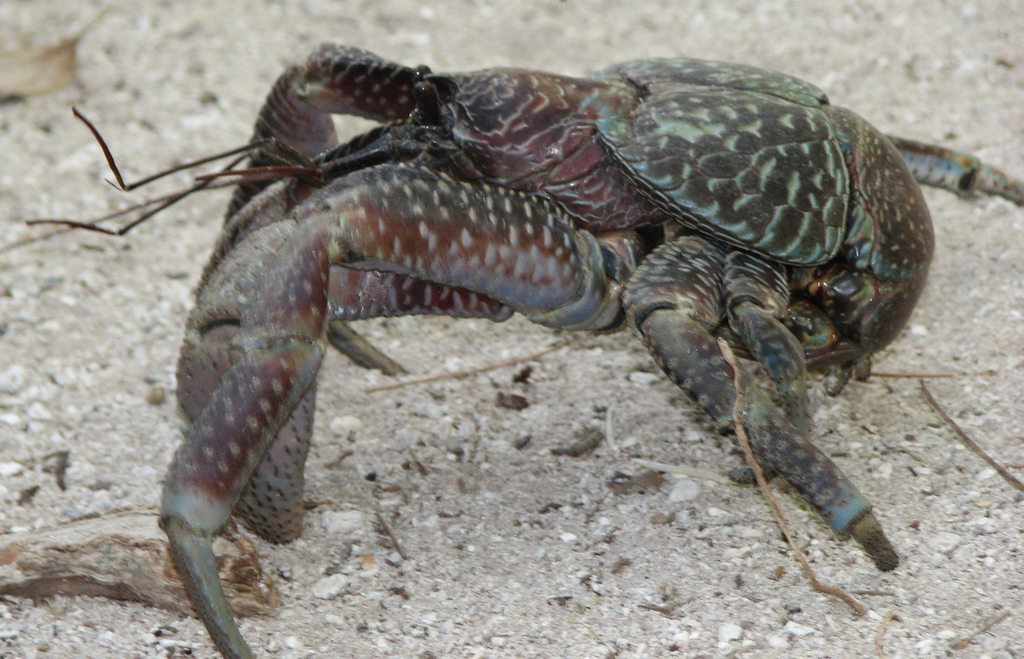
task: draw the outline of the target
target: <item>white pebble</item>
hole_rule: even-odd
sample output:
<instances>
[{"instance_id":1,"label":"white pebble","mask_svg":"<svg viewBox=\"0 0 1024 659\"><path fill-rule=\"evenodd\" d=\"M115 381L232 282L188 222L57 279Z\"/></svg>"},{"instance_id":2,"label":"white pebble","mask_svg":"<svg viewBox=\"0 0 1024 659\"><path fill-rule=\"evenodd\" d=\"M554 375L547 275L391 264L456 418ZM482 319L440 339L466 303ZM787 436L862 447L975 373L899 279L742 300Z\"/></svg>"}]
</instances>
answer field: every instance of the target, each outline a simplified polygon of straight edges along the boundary
<instances>
[{"instance_id":1,"label":"white pebble","mask_svg":"<svg viewBox=\"0 0 1024 659\"><path fill-rule=\"evenodd\" d=\"M700 486L694 481L687 479L678 479L669 494L669 502L676 503L693 500L700 494Z\"/></svg>"},{"instance_id":2,"label":"white pebble","mask_svg":"<svg viewBox=\"0 0 1024 659\"><path fill-rule=\"evenodd\" d=\"M566 532L559 536L562 541L568 543L574 542L578 539L576 535L570 532Z\"/></svg>"},{"instance_id":3,"label":"white pebble","mask_svg":"<svg viewBox=\"0 0 1024 659\"><path fill-rule=\"evenodd\" d=\"M353 416L339 416L332 419L328 424L329 430L338 436L346 436L363 428L364 424L362 420Z\"/></svg>"},{"instance_id":4,"label":"white pebble","mask_svg":"<svg viewBox=\"0 0 1024 659\"><path fill-rule=\"evenodd\" d=\"M53 416L44 404L38 400L30 404L26 410L26 414L30 419L40 421L51 421Z\"/></svg>"},{"instance_id":5,"label":"white pebble","mask_svg":"<svg viewBox=\"0 0 1024 659\"><path fill-rule=\"evenodd\" d=\"M975 479L979 481L983 481L988 479L997 474L997 470L990 468L985 468L975 475Z\"/></svg>"},{"instance_id":6,"label":"white pebble","mask_svg":"<svg viewBox=\"0 0 1024 659\"><path fill-rule=\"evenodd\" d=\"M322 517L322 522L325 529L329 534L336 535L343 535L350 534L362 528L365 522L365 516L362 512L355 510L347 511L329 511L324 513Z\"/></svg>"},{"instance_id":7,"label":"white pebble","mask_svg":"<svg viewBox=\"0 0 1024 659\"><path fill-rule=\"evenodd\" d=\"M12 426L21 430L27 430L28 426L27 421L23 420L17 413L6 413L4 414L0 414L0 422Z\"/></svg>"},{"instance_id":8,"label":"white pebble","mask_svg":"<svg viewBox=\"0 0 1024 659\"><path fill-rule=\"evenodd\" d=\"M769 647L776 649L786 648L789 644L785 637L777 634L771 634L766 637L766 641Z\"/></svg>"},{"instance_id":9,"label":"white pebble","mask_svg":"<svg viewBox=\"0 0 1024 659\"><path fill-rule=\"evenodd\" d=\"M996 636L986 635L982 637L981 644L987 651L996 652L1006 649L1007 645L1007 641Z\"/></svg>"},{"instance_id":10,"label":"white pebble","mask_svg":"<svg viewBox=\"0 0 1024 659\"><path fill-rule=\"evenodd\" d=\"M933 549L941 553L948 554L957 548L962 542L962 537L953 533L945 532L940 532L929 537L925 538L925 543Z\"/></svg>"},{"instance_id":11,"label":"white pebble","mask_svg":"<svg viewBox=\"0 0 1024 659\"><path fill-rule=\"evenodd\" d=\"M649 385L662 380L661 376L657 374L639 371L635 371L630 373L627 377L628 380L636 384Z\"/></svg>"},{"instance_id":12,"label":"white pebble","mask_svg":"<svg viewBox=\"0 0 1024 659\"><path fill-rule=\"evenodd\" d=\"M732 623L722 623L718 629L718 641L721 643L727 643L731 641L739 640L743 636L743 631L739 624Z\"/></svg>"},{"instance_id":13,"label":"white pebble","mask_svg":"<svg viewBox=\"0 0 1024 659\"><path fill-rule=\"evenodd\" d=\"M0 477L7 477L19 475L23 472L23 465L16 462L5 462L0 464Z\"/></svg>"},{"instance_id":14,"label":"white pebble","mask_svg":"<svg viewBox=\"0 0 1024 659\"><path fill-rule=\"evenodd\" d=\"M312 591L313 596L320 599L332 599L343 593L349 587L350 579L346 575L340 574L334 574L318 580L313 586Z\"/></svg>"},{"instance_id":15,"label":"white pebble","mask_svg":"<svg viewBox=\"0 0 1024 659\"><path fill-rule=\"evenodd\" d=\"M302 649L303 645L300 639L296 636L289 636L285 638L284 643L285 647L291 649Z\"/></svg>"},{"instance_id":16,"label":"white pebble","mask_svg":"<svg viewBox=\"0 0 1024 659\"><path fill-rule=\"evenodd\" d=\"M23 366L15 365L8 368L0 374L0 392L13 395L20 393L26 383L27 377L27 371Z\"/></svg>"},{"instance_id":17,"label":"white pebble","mask_svg":"<svg viewBox=\"0 0 1024 659\"><path fill-rule=\"evenodd\" d=\"M788 621L783 628L784 631L794 636L800 636L800 637L809 635L815 632L815 629L807 626L801 625L792 621Z\"/></svg>"}]
</instances>

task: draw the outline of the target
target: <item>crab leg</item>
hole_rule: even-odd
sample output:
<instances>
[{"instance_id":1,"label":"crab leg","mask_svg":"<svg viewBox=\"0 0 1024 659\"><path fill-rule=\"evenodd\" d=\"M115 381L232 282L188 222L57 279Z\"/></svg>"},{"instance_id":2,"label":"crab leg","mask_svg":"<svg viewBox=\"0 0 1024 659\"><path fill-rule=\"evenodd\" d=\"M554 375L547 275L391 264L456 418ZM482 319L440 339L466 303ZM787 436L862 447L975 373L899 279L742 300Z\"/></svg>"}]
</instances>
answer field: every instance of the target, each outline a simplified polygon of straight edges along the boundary
<instances>
[{"instance_id":1,"label":"crab leg","mask_svg":"<svg viewBox=\"0 0 1024 659\"><path fill-rule=\"evenodd\" d=\"M888 139L900 152L916 180L922 184L947 190L962 196L970 196L976 193L1000 196L1020 206L1024 206L1024 181L1012 178L1001 171L980 161L977 157L938 146L888 135Z\"/></svg>"},{"instance_id":2,"label":"crab leg","mask_svg":"<svg viewBox=\"0 0 1024 659\"><path fill-rule=\"evenodd\" d=\"M164 484L161 521L167 533L173 557L197 611L221 653L230 659L253 657L239 633L219 583L210 543L236 506L258 533L276 542L294 536L301 511L301 477L311 422L315 375L324 352L329 323L343 318L414 312L505 318L513 309L550 326L602 329L619 322L619 285L606 279L602 251L592 234L577 230L555 207L541 199L477 184L456 182L428 169L390 165L363 170L335 181L277 222L260 225L234 242L231 250L217 253L201 283L196 306L189 319L179 367L179 402L185 425L185 442L177 451ZM350 290L377 277L381 295ZM350 267L379 272L360 274Z\"/></svg>"},{"instance_id":3,"label":"crab leg","mask_svg":"<svg viewBox=\"0 0 1024 659\"><path fill-rule=\"evenodd\" d=\"M423 67L416 69L385 61L367 51L331 44L322 44L307 57L293 64L277 79L257 117L252 142L272 138L283 142L310 159L339 143L330 114L345 114L367 118L381 122L392 122L406 119L416 107L412 88L427 70ZM267 182L253 182L239 185L228 208L227 217L231 217L250 199L267 186ZM251 168L280 163L268 154L257 153L250 161Z\"/></svg>"},{"instance_id":4,"label":"crab leg","mask_svg":"<svg viewBox=\"0 0 1024 659\"><path fill-rule=\"evenodd\" d=\"M349 114L386 122L408 118L415 106L412 88L425 72L426 68L414 69L385 61L366 51L324 43L306 57L290 66L276 81L258 115L252 139L253 143L269 139L279 140L307 158L312 158L339 143L330 114L335 113ZM330 324L328 340L334 347L364 368L377 368L389 376L406 372L403 367L378 350L339 319ZM251 200L271 184L265 181L251 181L238 184L225 216L230 220ZM256 151L248 165L253 168L281 164L273 153Z\"/></svg>"},{"instance_id":5,"label":"crab leg","mask_svg":"<svg viewBox=\"0 0 1024 659\"><path fill-rule=\"evenodd\" d=\"M775 406L765 393L753 386L746 393L740 419L760 462L789 482L817 511L841 538L853 535L880 569L892 570L899 560L872 513L870 504L838 467L806 438L806 394L802 388L804 375L803 356L799 345L769 310L774 305L778 314L787 308L783 298L762 307L755 300L772 300L772 282L744 256L739 260L704 238L684 236L657 249L640 266L628 284L624 301L629 320L666 374L693 398L723 429L732 425L736 394L732 370L723 359L712 333L728 313L731 325L739 325L739 336L776 382L787 405L790 418ZM724 308L720 297L724 289L726 296Z\"/></svg>"}]
</instances>

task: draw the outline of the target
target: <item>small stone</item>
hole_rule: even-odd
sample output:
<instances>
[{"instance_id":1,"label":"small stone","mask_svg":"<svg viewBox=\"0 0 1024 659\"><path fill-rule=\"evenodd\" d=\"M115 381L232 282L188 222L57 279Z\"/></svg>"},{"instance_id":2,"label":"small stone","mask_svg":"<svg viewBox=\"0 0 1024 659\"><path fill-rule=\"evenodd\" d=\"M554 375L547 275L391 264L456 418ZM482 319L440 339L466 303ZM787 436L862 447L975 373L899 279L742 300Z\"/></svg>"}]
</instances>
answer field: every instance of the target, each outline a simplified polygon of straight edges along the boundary
<instances>
[{"instance_id":1,"label":"small stone","mask_svg":"<svg viewBox=\"0 0 1024 659\"><path fill-rule=\"evenodd\" d=\"M322 517L322 522L325 529L329 534L336 535L347 535L363 528L365 521L365 516L362 512L355 510L348 511L333 511L325 512Z\"/></svg>"},{"instance_id":2,"label":"small stone","mask_svg":"<svg viewBox=\"0 0 1024 659\"><path fill-rule=\"evenodd\" d=\"M296 650L300 650L304 647L301 641L297 636L289 636L284 639L284 644L286 648Z\"/></svg>"},{"instance_id":3,"label":"small stone","mask_svg":"<svg viewBox=\"0 0 1024 659\"><path fill-rule=\"evenodd\" d=\"M434 420L440 419L444 413L442 407L436 404L427 402L411 405L411 413L416 416Z\"/></svg>"},{"instance_id":4,"label":"small stone","mask_svg":"<svg viewBox=\"0 0 1024 659\"><path fill-rule=\"evenodd\" d=\"M785 625L783 629L785 632L795 636L803 637L812 634L816 631L815 629L807 626L801 625L792 621L788 621Z\"/></svg>"},{"instance_id":5,"label":"small stone","mask_svg":"<svg viewBox=\"0 0 1024 659\"><path fill-rule=\"evenodd\" d=\"M951 640L958 637L957 633L952 630L944 629L939 631L936 635L938 639L945 640Z\"/></svg>"},{"instance_id":6,"label":"small stone","mask_svg":"<svg viewBox=\"0 0 1024 659\"><path fill-rule=\"evenodd\" d=\"M694 481L687 479L678 479L674 485L668 496L669 501L673 503L678 503L695 499L700 493L700 485Z\"/></svg>"},{"instance_id":7,"label":"small stone","mask_svg":"<svg viewBox=\"0 0 1024 659\"><path fill-rule=\"evenodd\" d=\"M344 618L335 614L329 614L324 615L324 620L329 624L337 626L342 627L346 626L346 622Z\"/></svg>"},{"instance_id":8,"label":"small stone","mask_svg":"<svg viewBox=\"0 0 1024 659\"><path fill-rule=\"evenodd\" d=\"M992 652L997 652L1006 649L1008 644L1005 640L996 636L987 635L982 637L981 643L985 650Z\"/></svg>"},{"instance_id":9,"label":"small stone","mask_svg":"<svg viewBox=\"0 0 1024 659\"><path fill-rule=\"evenodd\" d=\"M788 647L789 643L785 637L777 634L771 634L766 637L766 640L768 646L774 649L780 649Z\"/></svg>"},{"instance_id":10,"label":"small stone","mask_svg":"<svg viewBox=\"0 0 1024 659\"><path fill-rule=\"evenodd\" d=\"M23 366L17 365L13 365L0 373L0 392L12 395L15 395L21 392L25 385L27 380L27 371Z\"/></svg>"},{"instance_id":11,"label":"small stone","mask_svg":"<svg viewBox=\"0 0 1024 659\"><path fill-rule=\"evenodd\" d=\"M26 416L33 420L40 421L49 421L53 420L53 416L44 404L39 401L33 401L28 407L26 411Z\"/></svg>"},{"instance_id":12,"label":"small stone","mask_svg":"<svg viewBox=\"0 0 1024 659\"><path fill-rule=\"evenodd\" d=\"M348 436L350 433L358 431L364 427L364 422L359 418L352 416L339 416L332 419L328 425L329 430L338 436Z\"/></svg>"},{"instance_id":13,"label":"small stone","mask_svg":"<svg viewBox=\"0 0 1024 659\"><path fill-rule=\"evenodd\" d=\"M714 507L709 507L707 510L707 514L712 517L723 517L729 515L727 511Z\"/></svg>"},{"instance_id":14,"label":"small stone","mask_svg":"<svg viewBox=\"0 0 1024 659\"><path fill-rule=\"evenodd\" d=\"M14 462L5 462L0 464L0 477L9 477L19 475L23 472L24 467L20 463Z\"/></svg>"},{"instance_id":15,"label":"small stone","mask_svg":"<svg viewBox=\"0 0 1024 659\"><path fill-rule=\"evenodd\" d=\"M949 554L959 546L963 540L959 535L947 532L940 532L924 539L925 542L928 546L937 551L944 554Z\"/></svg>"},{"instance_id":16,"label":"small stone","mask_svg":"<svg viewBox=\"0 0 1024 659\"><path fill-rule=\"evenodd\" d=\"M978 481L983 481L988 479L994 476L998 473L995 469L989 468L985 468L976 474L975 479Z\"/></svg>"},{"instance_id":17,"label":"small stone","mask_svg":"<svg viewBox=\"0 0 1024 659\"><path fill-rule=\"evenodd\" d=\"M562 541L568 543L575 542L578 538L576 535L570 532L565 532L567 533L562 533L559 537Z\"/></svg>"},{"instance_id":18,"label":"small stone","mask_svg":"<svg viewBox=\"0 0 1024 659\"><path fill-rule=\"evenodd\" d=\"M676 512L670 512L672 513L657 512L652 514L650 518L651 523L657 525L671 524L676 520Z\"/></svg>"},{"instance_id":19,"label":"small stone","mask_svg":"<svg viewBox=\"0 0 1024 659\"><path fill-rule=\"evenodd\" d=\"M649 385L661 381L662 377L658 374L639 371L633 371L626 377L632 383L644 385Z\"/></svg>"},{"instance_id":20,"label":"small stone","mask_svg":"<svg viewBox=\"0 0 1024 659\"><path fill-rule=\"evenodd\" d=\"M5 413L0 415L0 422L12 426L21 430L28 430L28 422L15 413Z\"/></svg>"},{"instance_id":21,"label":"small stone","mask_svg":"<svg viewBox=\"0 0 1024 659\"><path fill-rule=\"evenodd\" d=\"M743 634L743 630L740 625L732 623L722 623L718 629L718 641L721 643L726 643L740 639Z\"/></svg>"},{"instance_id":22,"label":"small stone","mask_svg":"<svg viewBox=\"0 0 1024 659\"><path fill-rule=\"evenodd\" d=\"M350 578L343 574L337 573L319 580L312 586L312 593L314 597L321 599L332 599L344 593L350 583Z\"/></svg>"},{"instance_id":23,"label":"small stone","mask_svg":"<svg viewBox=\"0 0 1024 659\"><path fill-rule=\"evenodd\" d=\"M166 399L166 391L163 387L153 386L147 390L145 398L146 403L153 406L161 405Z\"/></svg>"}]
</instances>

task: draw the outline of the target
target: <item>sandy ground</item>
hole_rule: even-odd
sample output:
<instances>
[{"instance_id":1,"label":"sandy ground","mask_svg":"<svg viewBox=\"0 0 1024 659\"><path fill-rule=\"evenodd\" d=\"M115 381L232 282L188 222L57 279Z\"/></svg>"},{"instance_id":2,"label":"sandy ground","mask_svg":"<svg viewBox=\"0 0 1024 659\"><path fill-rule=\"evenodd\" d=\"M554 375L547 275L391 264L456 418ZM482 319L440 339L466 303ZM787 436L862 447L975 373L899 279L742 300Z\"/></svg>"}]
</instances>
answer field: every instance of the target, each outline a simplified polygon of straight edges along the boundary
<instances>
[{"instance_id":1,"label":"sandy ground","mask_svg":"<svg viewBox=\"0 0 1024 659\"><path fill-rule=\"evenodd\" d=\"M375 394L363 389L390 380L331 355L322 371L316 440L306 473L311 510L303 539L285 547L257 543L266 567L277 574L284 605L271 617L246 619L241 627L260 657L870 657L883 617L893 616L882 637L884 657L1024 657L1024 500L957 440L924 402L916 380L875 378L828 399L815 379L816 440L871 497L904 562L884 575L783 494L784 509L821 578L857 594L870 613L858 620L845 605L810 591L757 490L702 481L694 498L673 502L674 477L659 490L615 495L605 484L617 471L638 473L632 456L723 471L739 463L731 438L720 438L664 378L648 381L653 362L631 336L560 335L526 323L405 319L363 325L364 333L418 376L480 366L565 344L534 363L527 386L511 382L521 366ZM242 1L213 6L147 0L117 4L81 39L78 83L55 94L0 107L0 244L30 235L21 220L38 217L94 218L127 202L101 180L108 174L98 149L68 108L77 104L101 127L129 178L243 142L268 87L285 64L325 39L361 46L393 59L444 71L514 64L582 75L623 59L682 55L731 60L784 71L810 81L887 132L949 144L1024 176L1024 7L1019 0L967 2L783 2L582 2ZM78 232L0 255L0 534L54 526L84 514L132 507L155 510L161 475L179 439L173 403L147 404L153 386L173 391L173 369L191 293L218 230L225 192L180 205L121 240ZM1024 211L1002 200L967 201L929 191L938 245L930 283L905 335L876 357L877 372L974 374L928 382L938 400L1002 464L1024 465ZM44 603L0 598L0 658L216 656L199 622L163 611L104 599L59 597ZM0 5L0 44L51 43L85 25L105 4L9 0ZM602 426L610 409L616 442L580 459L550 455L589 426ZM388 513L409 559L401 560L368 522L377 506ZM71 451L66 492L41 468L40 458L56 450ZM329 570L351 577L336 598L317 599L312 590ZM496 390L520 392L531 404L521 412L495 406ZM1009 615L961 650L950 650L955 641L1007 610ZM359 511L353 529L324 528L330 512ZM18 505L19 492L40 485L32 502Z\"/></svg>"}]
</instances>

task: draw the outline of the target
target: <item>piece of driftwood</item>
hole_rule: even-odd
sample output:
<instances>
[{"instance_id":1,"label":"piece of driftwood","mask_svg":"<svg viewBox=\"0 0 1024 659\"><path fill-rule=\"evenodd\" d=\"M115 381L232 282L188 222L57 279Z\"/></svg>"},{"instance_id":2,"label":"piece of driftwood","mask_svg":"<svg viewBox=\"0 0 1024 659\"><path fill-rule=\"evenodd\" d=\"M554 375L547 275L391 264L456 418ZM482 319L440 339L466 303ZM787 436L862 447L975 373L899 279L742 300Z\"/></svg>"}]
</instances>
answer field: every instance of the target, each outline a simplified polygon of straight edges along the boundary
<instances>
[{"instance_id":1,"label":"piece of driftwood","mask_svg":"<svg viewBox=\"0 0 1024 659\"><path fill-rule=\"evenodd\" d=\"M0 595L42 599L56 595L74 596L85 595L138 602L193 616L192 607L168 552L165 535L159 527L157 514L145 512L122 512L25 533L0 535ZM266 615L279 604L278 592L270 576L261 569L253 542L231 531L213 542L222 584L236 615Z\"/></svg>"}]
</instances>

